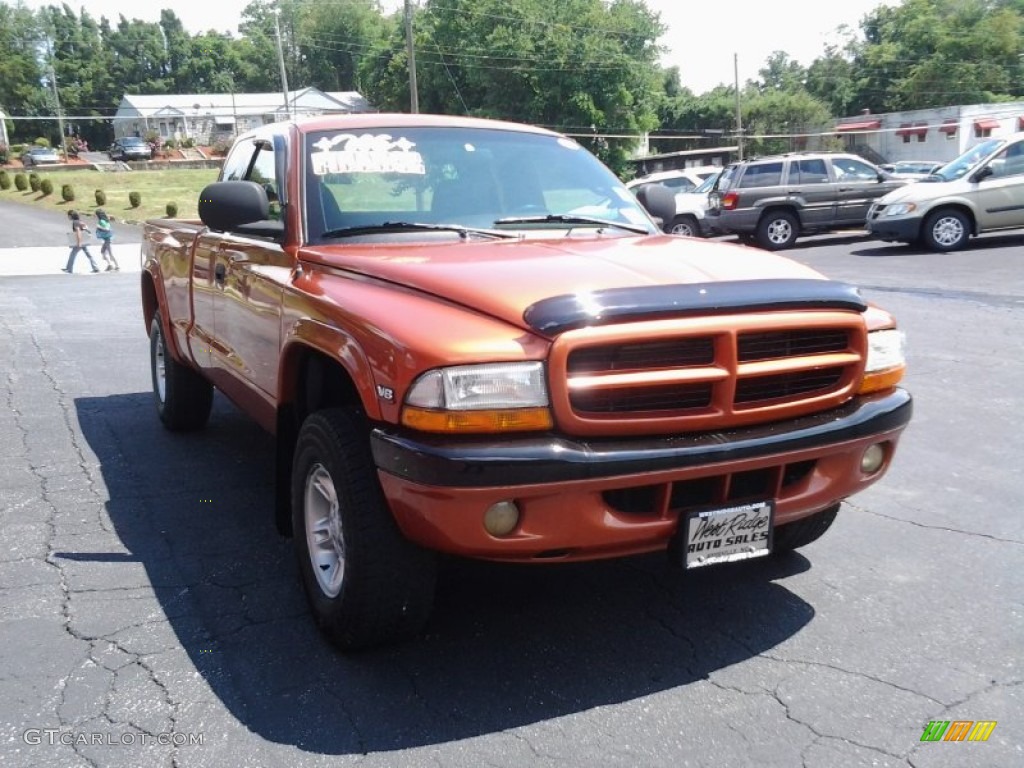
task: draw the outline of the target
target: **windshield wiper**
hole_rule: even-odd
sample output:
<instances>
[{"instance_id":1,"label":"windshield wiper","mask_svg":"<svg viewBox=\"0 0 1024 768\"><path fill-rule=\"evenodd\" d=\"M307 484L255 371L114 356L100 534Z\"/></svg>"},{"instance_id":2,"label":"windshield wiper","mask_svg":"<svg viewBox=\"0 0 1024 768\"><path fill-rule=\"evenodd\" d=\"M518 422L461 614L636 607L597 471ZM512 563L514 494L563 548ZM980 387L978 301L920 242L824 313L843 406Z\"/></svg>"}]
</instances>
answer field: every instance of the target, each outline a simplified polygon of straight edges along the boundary
<instances>
[{"instance_id":1,"label":"windshield wiper","mask_svg":"<svg viewBox=\"0 0 1024 768\"><path fill-rule=\"evenodd\" d=\"M546 223L595 225L601 227L612 227L640 234L649 234L649 229L640 225L614 221L600 218L565 214L548 214L550 215L535 216L510 217L499 219L494 222L495 226L521 224L542 224Z\"/></svg>"},{"instance_id":2,"label":"windshield wiper","mask_svg":"<svg viewBox=\"0 0 1024 768\"><path fill-rule=\"evenodd\" d=\"M519 237L515 234L496 230L477 228L471 228L453 224L437 224L417 222L389 221L384 223L339 228L326 231L320 236L324 238L340 238L358 235L416 231L441 231L458 233L463 239L467 239L471 236L480 236L505 239Z\"/></svg>"}]
</instances>

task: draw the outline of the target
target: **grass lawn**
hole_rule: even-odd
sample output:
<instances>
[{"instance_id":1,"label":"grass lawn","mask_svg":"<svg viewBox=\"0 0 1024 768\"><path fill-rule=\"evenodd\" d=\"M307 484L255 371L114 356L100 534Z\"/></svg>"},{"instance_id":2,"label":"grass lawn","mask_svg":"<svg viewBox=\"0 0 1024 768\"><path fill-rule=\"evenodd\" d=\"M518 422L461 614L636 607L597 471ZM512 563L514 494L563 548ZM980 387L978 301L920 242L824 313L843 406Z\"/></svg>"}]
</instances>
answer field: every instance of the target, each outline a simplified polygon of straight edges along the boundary
<instances>
[{"instance_id":1,"label":"grass lawn","mask_svg":"<svg viewBox=\"0 0 1024 768\"><path fill-rule=\"evenodd\" d=\"M186 169L110 172L87 170L66 171L39 169L40 179L50 178L55 191L47 197L40 192L18 191L13 184L14 175L21 170L7 168L12 184L10 189L0 191L0 200L23 203L52 210L65 211L72 208L89 216L98 207L103 207L116 221L140 222L147 219L165 217L167 203L176 203L178 208L177 218L198 219L197 204L200 192L205 185L216 180L219 169ZM67 203L60 197L63 184L71 184L75 193L75 200ZM129 194L133 190L141 195L140 207L133 209L129 203ZM97 206L95 196L97 188L106 193L106 205Z\"/></svg>"}]
</instances>

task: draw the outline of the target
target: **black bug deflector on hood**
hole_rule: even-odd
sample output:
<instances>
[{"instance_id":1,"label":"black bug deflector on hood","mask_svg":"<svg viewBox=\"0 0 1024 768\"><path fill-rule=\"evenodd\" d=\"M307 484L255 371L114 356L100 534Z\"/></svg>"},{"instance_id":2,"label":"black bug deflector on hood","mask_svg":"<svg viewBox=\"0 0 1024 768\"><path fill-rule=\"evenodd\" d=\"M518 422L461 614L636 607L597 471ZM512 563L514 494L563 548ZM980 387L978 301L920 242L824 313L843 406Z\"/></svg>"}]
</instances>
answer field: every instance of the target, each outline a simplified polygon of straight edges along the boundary
<instances>
[{"instance_id":1,"label":"black bug deflector on hood","mask_svg":"<svg viewBox=\"0 0 1024 768\"><path fill-rule=\"evenodd\" d=\"M836 309L863 312L868 308L857 287L845 283L818 279L763 279L607 289L581 294L562 295L541 300L526 308L523 317L528 326L545 335L551 335L582 327L645 319L657 319L705 314L719 314L741 310L747 312L771 310L814 309Z\"/></svg>"}]
</instances>

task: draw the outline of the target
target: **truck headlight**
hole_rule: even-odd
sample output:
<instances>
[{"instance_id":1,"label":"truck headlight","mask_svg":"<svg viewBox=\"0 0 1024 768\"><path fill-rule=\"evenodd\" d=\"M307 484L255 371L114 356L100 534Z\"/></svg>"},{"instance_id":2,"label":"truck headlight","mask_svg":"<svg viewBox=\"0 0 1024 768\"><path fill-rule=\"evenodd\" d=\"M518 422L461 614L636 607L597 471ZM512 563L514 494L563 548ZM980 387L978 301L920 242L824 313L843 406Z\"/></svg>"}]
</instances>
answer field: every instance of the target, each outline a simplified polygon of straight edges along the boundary
<instances>
[{"instance_id":1,"label":"truck headlight","mask_svg":"<svg viewBox=\"0 0 1024 768\"><path fill-rule=\"evenodd\" d=\"M431 370L418 377L407 392L401 420L405 426L424 431L450 433L475 433L546 430L553 425L544 375L544 367L542 362L517 362L456 366Z\"/></svg>"},{"instance_id":2,"label":"truck headlight","mask_svg":"<svg viewBox=\"0 0 1024 768\"><path fill-rule=\"evenodd\" d=\"M858 393L863 394L892 388L901 380L905 372L905 359L904 354L905 334L897 329L886 329L868 332L868 353L864 376Z\"/></svg>"},{"instance_id":3,"label":"truck headlight","mask_svg":"<svg viewBox=\"0 0 1024 768\"><path fill-rule=\"evenodd\" d=\"M901 203L886 206L884 213L885 216L895 216L906 215L912 213L917 209L917 205L913 203Z\"/></svg>"}]
</instances>

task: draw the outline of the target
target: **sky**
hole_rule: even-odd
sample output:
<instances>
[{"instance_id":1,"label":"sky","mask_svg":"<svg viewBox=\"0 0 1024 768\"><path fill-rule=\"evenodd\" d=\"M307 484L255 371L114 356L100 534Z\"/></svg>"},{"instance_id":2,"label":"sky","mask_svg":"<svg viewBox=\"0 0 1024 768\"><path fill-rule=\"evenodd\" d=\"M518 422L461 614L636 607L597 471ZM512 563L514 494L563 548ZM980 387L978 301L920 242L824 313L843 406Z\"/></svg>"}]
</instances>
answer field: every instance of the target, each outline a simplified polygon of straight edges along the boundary
<instances>
[{"instance_id":1,"label":"sky","mask_svg":"<svg viewBox=\"0 0 1024 768\"><path fill-rule=\"evenodd\" d=\"M741 84L755 77L773 51L782 50L805 67L822 53L827 43L839 41L835 29L844 23L859 33L859 21L877 5L897 5L897 0L829 0L814 2L807 0L736 0L719 4L713 0L646 0L647 7L659 14L668 30L659 42L669 50L661 61L664 66L679 66L683 85L700 94L721 83L732 84L734 77L734 53L738 58L739 77ZM90 0L81 4L73 0L62 0L73 8L85 7L95 19L105 15L115 25L121 15L146 21L158 21L161 8L172 7L187 30L193 33L211 30L236 34L241 11L250 0L215 0L208 2L169 3L158 0ZM61 0L27 0L26 5L33 8L59 3ZM386 12L402 7L404 0L382 0Z\"/></svg>"}]
</instances>

